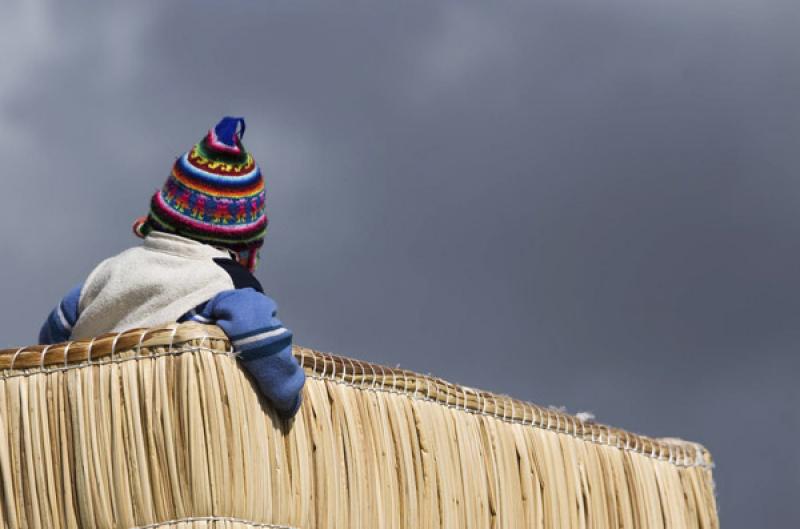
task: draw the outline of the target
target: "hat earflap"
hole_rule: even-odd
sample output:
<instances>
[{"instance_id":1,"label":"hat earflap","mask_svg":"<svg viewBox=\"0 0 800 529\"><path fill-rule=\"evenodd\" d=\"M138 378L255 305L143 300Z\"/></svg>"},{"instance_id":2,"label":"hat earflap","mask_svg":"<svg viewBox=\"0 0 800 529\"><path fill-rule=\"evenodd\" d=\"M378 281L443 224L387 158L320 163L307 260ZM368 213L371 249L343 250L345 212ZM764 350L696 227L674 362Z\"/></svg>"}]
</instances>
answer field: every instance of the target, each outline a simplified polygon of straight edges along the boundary
<instances>
[{"instance_id":1,"label":"hat earflap","mask_svg":"<svg viewBox=\"0 0 800 529\"><path fill-rule=\"evenodd\" d=\"M133 224L132 229L133 233L138 237L143 239L150 231L147 227L148 216L143 216L138 218L137 218Z\"/></svg>"}]
</instances>

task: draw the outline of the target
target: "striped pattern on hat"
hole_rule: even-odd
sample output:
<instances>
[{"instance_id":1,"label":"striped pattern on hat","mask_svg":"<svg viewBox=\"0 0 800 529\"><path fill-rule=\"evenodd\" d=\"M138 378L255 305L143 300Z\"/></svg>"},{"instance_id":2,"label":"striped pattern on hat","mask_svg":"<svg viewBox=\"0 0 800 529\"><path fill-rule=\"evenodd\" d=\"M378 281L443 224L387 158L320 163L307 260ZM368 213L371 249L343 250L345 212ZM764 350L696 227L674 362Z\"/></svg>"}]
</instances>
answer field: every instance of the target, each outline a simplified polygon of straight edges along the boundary
<instances>
[{"instance_id":1,"label":"striped pattern on hat","mask_svg":"<svg viewBox=\"0 0 800 529\"><path fill-rule=\"evenodd\" d=\"M153 195L149 215L134 223L134 232L142 238L154 229L184 236L202 242L228 248L234 251L255 250L263 244L268 222L265 210L265 191L263 178L260 169L240 141L246 126L243 118L225 117L192 149L177 159L163 188Z\"/></svg>"}]
</instances>

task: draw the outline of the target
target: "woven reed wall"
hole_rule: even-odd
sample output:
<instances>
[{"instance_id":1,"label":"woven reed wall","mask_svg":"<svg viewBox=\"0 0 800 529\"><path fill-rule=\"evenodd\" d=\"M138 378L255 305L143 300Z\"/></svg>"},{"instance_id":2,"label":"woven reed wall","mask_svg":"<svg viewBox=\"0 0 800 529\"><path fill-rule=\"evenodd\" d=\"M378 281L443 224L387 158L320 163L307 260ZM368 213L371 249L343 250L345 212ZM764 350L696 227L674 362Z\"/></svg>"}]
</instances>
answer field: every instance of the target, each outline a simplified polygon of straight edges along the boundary
<instances>
[{"instance_id":1,"label":"woven reed wall","mask_svg":"<svg viewBox=\"0 0 800 529\"><path fill-rule=\"evenodd\" d=\"M292 423L284 423L265 405L228 351L229 344L218 328L189 324L151 331L138 331L47 348L35 347L0 352L0 528L14 528L323 529L366 528L718 528L709 453L701 446L683 441L649 439L511 399L448 384L440 380L302 349L295 350L309 377L302 409Z\"/></svg>"}]
</instances>

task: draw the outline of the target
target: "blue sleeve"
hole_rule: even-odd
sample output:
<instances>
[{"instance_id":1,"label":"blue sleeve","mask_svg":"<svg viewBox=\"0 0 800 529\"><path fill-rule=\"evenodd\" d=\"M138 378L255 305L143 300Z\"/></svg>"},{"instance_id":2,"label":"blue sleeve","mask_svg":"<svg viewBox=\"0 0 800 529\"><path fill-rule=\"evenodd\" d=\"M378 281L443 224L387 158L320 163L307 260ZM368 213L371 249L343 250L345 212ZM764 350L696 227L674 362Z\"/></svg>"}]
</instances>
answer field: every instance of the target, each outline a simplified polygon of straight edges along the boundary
<instances>
[{"instance_id":1,"label":"blue sleeve","mask_svg":"<svg viewBox=\"0 0 800 529\"><path fill-rule=\"evenodd\" d=\"M228 336L243 366L254 378L259 388L281 415L288 418L294 415L300 407L305 376L303 371L291 352L292 334L276 317L277 307L273 300L251 288L224 291L185 315L181 320L188 320L219 325Z\"/></svg>"},{"instance_id":2,"label":"blue sleeve","mask_svg":"<svg viewBox=\"0 0 800 529\"><path fill-rule=\"evenodd\" d=\"M80 296L83 284L79 284L73 288L53 310L41 328L39 335L39 343L43 345L53 344L63 342L69 340L71 336L72 330L79 316L78 311Z\"/></svg>"}]
</instances>

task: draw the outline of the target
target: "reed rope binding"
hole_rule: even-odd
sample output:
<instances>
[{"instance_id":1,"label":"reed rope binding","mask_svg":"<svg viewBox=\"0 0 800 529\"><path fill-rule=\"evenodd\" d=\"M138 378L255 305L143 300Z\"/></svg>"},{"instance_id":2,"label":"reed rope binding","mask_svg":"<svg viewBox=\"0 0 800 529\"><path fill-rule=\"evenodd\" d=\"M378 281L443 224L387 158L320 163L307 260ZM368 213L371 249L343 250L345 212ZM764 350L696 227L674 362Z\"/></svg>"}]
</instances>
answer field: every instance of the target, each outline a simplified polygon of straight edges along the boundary
<instances>
[{"instance_id":1,"label":"reed rope binding","mask_svg":"<svg viewBox=\"0 0 800 529\"><path fill-rule=\"evenodd\" d=\"M215 528L246 529L297 529L282 525L277 525L273 524L252 522L228 517L217 517L210 516L206 517L193 517L142 526L132 529L211 529Z\"/></svg>"},{"instance_id":2,"label":"reed rope binding","mask_svg":"<svg viewBox=\"0 0 800 529\"><path fill-rule=\"evenodd\" d=\"M47 347L36 346L0 351L0 527L238 528L482 527L718 527L709 452L700 445L680 440L655 439L577 418L566 413L406 371L298 348L294 352L309 377L300 414L289 424L278 420L237 365L229 342L220 328L184 323L153 330L142 329Z\"/></svg>"}]
</instances>

